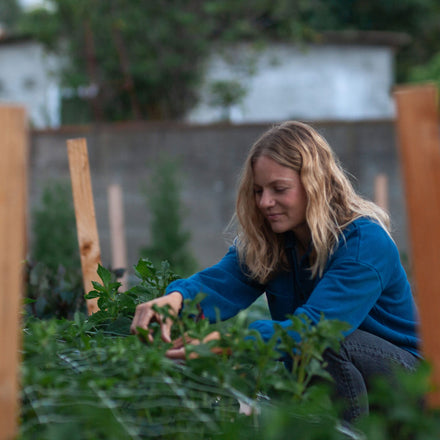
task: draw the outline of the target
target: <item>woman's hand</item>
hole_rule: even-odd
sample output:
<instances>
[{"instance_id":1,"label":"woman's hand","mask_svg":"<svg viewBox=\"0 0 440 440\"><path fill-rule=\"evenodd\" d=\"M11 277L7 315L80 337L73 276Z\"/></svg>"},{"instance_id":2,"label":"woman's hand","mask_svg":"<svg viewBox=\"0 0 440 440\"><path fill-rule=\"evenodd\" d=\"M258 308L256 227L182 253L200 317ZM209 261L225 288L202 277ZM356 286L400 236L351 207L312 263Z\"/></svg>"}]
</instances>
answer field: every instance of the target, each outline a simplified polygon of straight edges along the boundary
<instances>
[{"instance_id":1,"label":"woman's hand","mask_svg":"<svg viewBox=\"0 0 440 440\"><path fill-rule=\"evenodd\" d=\"M175 291L167 295L150 301L145 303L139 304L136 308L135 314L130 328L131 334L138 334L138 327L145 330L150 330L149 337L150 343L153 340L152 331L149 327L151 323L155 322L159 323L161 332L161 337L164 342L171 343L171 328L174 321L170 318L165 318L159 313L154 310L153 306L162 307L170 306L168 311L171 316L177 316L182 306L183 298L180 292Z\"/></svg>"},{"instance_id":2,"label":"woman's hand","mask_svg":"<svg viewBox=\"0 0 440 440\"><path fill-rule=\"evenodd\" d=\"M186 345L197 345L211 341L220 339L220 333L217 331L215 331L210 333L201 341L198 339L191 338L186 335L177 339L173 343L173 347L166 352L166 356L171 359L185 360L187 356L186 355ZM229 355L230 350L219 347L215 347L210 350L216 354L222 354L226 350ZM197 357L197 353L193 352L188 356L193 359Z\"/></svg>"}]
</instances>

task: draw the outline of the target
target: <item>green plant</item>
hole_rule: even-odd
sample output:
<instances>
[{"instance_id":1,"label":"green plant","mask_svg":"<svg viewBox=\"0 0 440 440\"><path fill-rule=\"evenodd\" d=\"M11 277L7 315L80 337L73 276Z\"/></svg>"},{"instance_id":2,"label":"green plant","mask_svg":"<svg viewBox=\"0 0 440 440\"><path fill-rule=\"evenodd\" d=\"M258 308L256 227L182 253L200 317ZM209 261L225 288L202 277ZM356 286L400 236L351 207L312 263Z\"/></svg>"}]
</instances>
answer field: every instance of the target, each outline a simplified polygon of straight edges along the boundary
<instances>
[{"instance_id":1,"label":"green plant","mask_svg":"<svg viewBox=\"0 0 440 440\"><path fill-rule=\"evenodd\" d=\"M139 284L134 286L126 292L119 292L120 285L122 284L116 281L114 273L99 265L97 273L103 284L94 281L92 282L94 289L85 296L86 299L92 299L97 298L99 311L93 314L88 320L89 323L108 332L120 335L128 335L130 324L135 312L136 305L140 303L164 295L166 286L178 277L171 270L168 262L162 262L160 268L156 269L152 263L146 259L140 259L134 268L135 274L140 280Z\"/></svg>"},{"instance_id":2,"label":"green plant","mask_svg":"<svg viewBox=\"0 0 440 440\"><path fill-rule=\"evenodd\" d=\"M75 215L73 207L71 187L68 182L54 180L47 182L43 189L42 196L39 205L32 211L32 228L33 236L31 258L32 260L46 265L49 269L55 273L60 265L68 270L79 267L80 263L76 230Z\"/></svg>"},{"instance_id":3,"label":"green plant","mask_svg":"<svg viewBox=\"0 0 440 440\"><path fill-rule=\"evenodd\" d=\"M394 439L437 440L440 433L439 411L424 407L422 397L429 388L429 370L424 362L414 374L401 374L395 383L379 381L369 393L372 409L370 416L363 418L353 427L348 437L338 418L338 411L330 397L329 381L322 362L322 351L329 347L337 348L344 324L323 319L315 326L302 317L292 317L292 327L288 329L277 327L273 338L265 343L257 332L247 330L247 316L242 313L230 323L209 324L206 320L197 319L202 293L193 301L188 301L174 324L175 336L184 334L201 339L214 329L220 332L221 338L205 344L187 346L186 362L174 362L164 355L170 344L163 342L156 331L152 342L145 343L137 336L129 335L127 327L113 325L122 318L131 320L136 304L163 294L166 285L176 277L165 262L158 270L147 260L141 260L136 267L140 283L126 292L118 293L113 274L103 267L98 268L102 283L94 283L95 290L88 296L97 298L104 312L89 317L77 311L71 321L52 319L45 321L29 317L25 322L23 342L22 399L19 440L68 438L73 440L158 438L163 439L222 439L235 440L251 437L256 440L279 440L291 437L308 440L341 440L352 438L377 440ZM290 370L277 361L283 353L290 353L295 367ZM298 342L286 333L293 330L301 336Z\"/></svg>"},{"instance_id":4,"label":"green plant","mask_svg":"<svg viewBox=\"0 0 440 440\"><path fill-rule=\"evenodd\" d=\"M232 106L239 104L244 98L247 92L243 85L239 81L227 80L219 80L212 83L210 89L210 99L209 101L210 105L221 108L222 112L222 119L225 121L229 121L231 117L230 113Z\"/></svg>"},{"instance_id":5,"label":"green plant","mask_svg":"<svg viewBox=\"0 0 440 440\"><path fill-rule=\"evenodd\" d=\"M163 157L158 163L152 174L147 194L147 202L151 216L150 230L151 244L139 250L141 257L149 258L156 266L162 261L167 260L176 272L182 276L191 275L196 269L197 263L189 248L190 233L183 228L183 210L180 197L177 162Z\"/></svg>"},{"instance_id":6,"label":"green plant","mask_svg":"<svg viewBox=\"0 0 440 440\"><path fill-rule=\"evenodd\" d=\"M0 5L0 23L10 32L15 31L18 23L23 13L18 0L3 0Z\"/></svg>"},{"instance_id":7,"label":"green plant","mask_svg":"<svg viewBox=\"0 0 440 440\"><path fill-rule=\"evenodd\" d=\"M381 440L393 439L406 440L433 440L439 438L440 432L440 408L427 408L424 397L430 390L430 379L431 369L429 364L425 361L421 361L419 368L413 373L397 371L397 380L391 381L378 377L373 385L373 392L369 395L370 404L373 409L370 415L358 421L357 426L361 431L365 433L368 439Z\"/></svg>"},{"instance_id":8,"label":"green plant","mask_svg":"<svg viewBox=\"0 0 440 440\"><path fill-rule=\"evenodd\" d=\"M416 66L411 69L410 76L410 80L414 82L418 82L423 83L430 82L435 84L440 91L440 52L436 52L428 62L423 65Z\"/></svg>"},{"instance_id":9,"label":"green plant","mask_svg":"<svg viewBox=\"0 0 440 440\"><path fill-rule=\"evenodd\" d=\"M58 317L72 318L75 311L85 311L84 291L83 289L75 220L70 184L62 181L51 181L45 185L39 205L32 211L32 243L30 257L26 264L27 284L26 282L27 296L30 300L27 306L27 312L41 318Z\"/></svg>"},{"instance_id":10,"label":"green plant","mask_svg":"<svg viewBox=\"0 0 440 440\"><path fill-rule=\"evenodd\" d=\"M27 300L26 309L27 313L36 317L45 319L54 317L72 319L75 312L80 311L86 313L86 305L84 297L84 292L80 268L67 270L60 265L55 272L43 263L33 263L27 262L25 267L26 273L26 294Z\"/></svg>"},{"instance_id":11,"label":"green plant","mask_svg":"<svg viewBox=\"0 0 440 440\"><path fill-rule=\"evenodd\" d=\"M175 336L187 334L200 340L215 328L222 334L221 340L199 345L188 345L188 360L184 363L176 363L166 358L164 353L171 345L164 343L157 334L151 343L143 344L138 337L129 335L128 326L133 316L136 304L161 295L169 282L176 278L166 262L157 270L149 260L140 260L135 270L141 281L127 292L118 292L119 285L111 272L100 266L98 272L102 283L94 283L94 290L88 294L88 298L96 297L102 310L88 317L78 311L71 321L54 319L44 322L28 317L24 330L23 357L23 389L20 439L55 439L67 434L71 439L119 438L156 438L184 439L190 434L195 438L213 438L231 428L239 420L243 430L256 430L262 420L257 415L264 407L273 408L284 398L287 402L313 400L314 393L297 392L297 377L291 374L276 360L280 357L279 344L285 330L280 328L270 343L264 343L258 333L249 331L245 325L246 317L242 314L226 327L221 323L211 325L205 320L194 319L199 313L198 305L203 295L187 303L174 325ZM254 417L245 417L239 413L239 407L245 403L256 412ZM327 328L327 338L340 339L339 330ZM328 407L331 401L320 399L320 407ZM309 347L301 355L306 362ZM220 349L222 354L213 354L212 348ZM195 358L190 353L198 354Z\"/></svg>"},{"instance_id":12,"label":"green plant","mask_svg":"<svg viewBox=\"0 0 440 440\"><path fill-rule=\"evenodd\" d=\"M20 26L23 33L37 38L50 50L61 56L64 61L60 81L64 87L64 101L70 101L70 109L63 110L63 116L71 117L65 123L83 121L85 115L96 121L134 119L180 118L194 105L205 62L208 56L222 45L245 41L252 43L278 41L301 43L308 40L320 42L323 30L407 32L413 40L397 53L397 67L399 80L405 80L412 65L425 63L438 48L439 31L438 24L440 11L436 0L422 0L389 1L317 0L309 1L261 0L250 3L246 1L207 0L146 2L134 2L130 0L94 0L92 8L89 0L45 0L45 6L25 13ZM16 13L8 10L5 17L15 22ZM95 89L95 94L83 93L91 84ZM9 0L8 4L17 3Z\"/></svg>"}]
</instances>

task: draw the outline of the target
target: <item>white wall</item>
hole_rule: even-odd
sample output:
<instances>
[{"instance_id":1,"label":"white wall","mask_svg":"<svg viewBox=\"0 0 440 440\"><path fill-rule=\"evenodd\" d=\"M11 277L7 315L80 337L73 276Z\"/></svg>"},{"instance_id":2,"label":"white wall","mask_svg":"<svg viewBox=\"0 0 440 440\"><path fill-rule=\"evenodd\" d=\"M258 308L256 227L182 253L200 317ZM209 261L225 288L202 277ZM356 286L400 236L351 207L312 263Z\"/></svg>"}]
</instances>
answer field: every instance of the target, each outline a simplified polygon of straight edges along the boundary
<instances>
[{"instance_id":1,"label":"white wall","mask_svg":"<svg viewBox=\"0 0 440 440\"><path fill-rule=\"evenodd\" d=\"M238 80L248 90L244 100L230 109L230 120L241 123L276 121L288 119L317 120L333 119L340 120L357 120L389 118L394 115L393 101L390 93L394 78L394 50L388 46L344 45L313 45L301 47L284 44L275 44L258 50L249 45L241 45L222 54L213 54L207 62L204 84L199 92L201 100L198 106L188 113L187 121L199 123L209 123L221 120L225 110L209 104L209 85L216 80ZM22 104L27 108L31 124L37 128L58 127L60 123L60 92L55 73L60 61L45 53L39 44L29 39L0 44L0 103Z\"/></svg>"},{"instance_id":2,"label":"white wall","mask_svg":"<svg viewBox=\"0 0 440 440\"><path fill-rule=\"evenodd\" d=\"M276 44L259 51L247 45L238 46L233 52L225 52L229 62L220 54L213 55L207 64L204 87L201 92L201 103L188 114L188 121L205 123L218 121L222 115L222 110L209 105L209 85L215 80L239 80L248 92L242 103L231 108L231 121L236 122L261 122L293 118L309 120L318 119L331 119L350 120L384 118L391 117L394 113L392 98L390 93L394 78L394 52L392 48L384 46L346 45L313 45L301 47L284 44ZM254 73L250 76L246 74L246 63L253 65Z\"/></svg>"},{"instance_id":3,"label":"white wall","mask_svg":"<svg viewBox=\"0 0 440 440\"><path fill-rule=\"evenodd\" d=\"M10 103L24 105L27 110L30 123L37 128L58 127L60 123L60 100L58 83L54 74L58 64L57 60L44 52L41 45L30 40L22 40L0 44L0 103Z\"/></svg>"}]
</instances>

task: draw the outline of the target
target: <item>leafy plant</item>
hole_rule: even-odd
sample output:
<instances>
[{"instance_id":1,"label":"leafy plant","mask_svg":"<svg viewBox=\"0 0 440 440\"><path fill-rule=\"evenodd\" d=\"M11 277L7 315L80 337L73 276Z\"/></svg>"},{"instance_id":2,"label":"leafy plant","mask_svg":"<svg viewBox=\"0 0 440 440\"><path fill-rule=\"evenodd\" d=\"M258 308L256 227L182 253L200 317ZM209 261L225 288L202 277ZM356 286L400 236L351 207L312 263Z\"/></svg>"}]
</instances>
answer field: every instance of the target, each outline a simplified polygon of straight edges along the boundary
<instances>
[{"instance_id":1,"label":"leafy plant","mask_svg":"<svg viewBox=\"0 0 440 440\"><path fill-rule=\"evenodd\" d=\"M0 23L9 31L13 31L17 25L22 14L22 12L18 0L3 0L0 5Z\"/></svg>"},{"instance_id":2,"label":"leafy plant","mask_svg":"<svg viewBox=\"0 0 440 440\"><path fill-rule=\"evenodd\" d=\"M54 317L72 319L75 312L80 311L85 313L86 309L86 304L84 298L84 292L81 272L79 268L75 270L71 268L68 272L61 264L55 272L43 263L35 263L27 262L25 267L27 280L26 287L27 304L26 309L27 313L32 315L41 319L45 319Z\"/></svg>"},{"instance_id":3,"label":"leafy plant","mask_svg":"<svg viewBox=\"0 0 440 440\"><path fill-rule=\"evenodd\" d=\"M212 83L210 89L210 105L220 107L222 111L222 119L225 121L230 121L231 115L231 110L232 106L239 104L244 98L247 92L243 85L239 81L227 80L219 80Z\"/></svg>"},{"instance_id":4,"label":"leafy plant","mask_svg":"<svg viewBox=\"0 0 440 440\"><path fill-rule=\"evenodd\" d=\"M59 264L67 270L78 268L80 265L76 228L75 215L73 205L71 188L69 182L54 180L46 183L43 189L41 200L32 213L32 228L33 236L31 258L32 260L43 264L55 274L58 269Z\"/></svg>"},{"instance_id":5,"label":"leafy plant","mask_svg":"<svg viewBox=\"0 0 440 440\"><path fill-rule=\"evenodd\" d=\"M196 269L197 263L189 248L190 233L184 229L182 224L183 212L180 196L177 163L168 158L162 158L154 168L147 194L147 201L151 217L150 230L151 244L140 249L140 255L151 260L156 266L162 261L167 260L176 272L182 276L191 275Z\"/></svg>"},{"instance_id":6,"label":"leafy plant","mask_svg":"<svg viewBox=\"0 0 440 440\"><path fill-rule=\"evenodd\" d=\"M71 112L64 111L63 115L71 118L63 123L83 122L84 114L94 121L137 119L180 119L194 104L205 61L209 54L223 44L232 44L238 41L259 42L283 41L288 42L320 41L321 31L352 30L408 32L413 41L396 55L399 81L407 79L410 68L416 64L424 64L438 49L439 30L438 25L440 11L436 0L371 1L336 0L290 1L280 0L238 1L210 0L138 2L122 0L45 0L47 7L27 12L21 22L21 32L35 36L49 49L58 54L64 59L61 81L64 88L64 102L71 102ZM91 96L80 92L91 86L97 92Z\"/></svg>"},{"instance_id":7,"label":"leafy plant","mask_svg":"<svg viewBox=\"0 0 440 440\"><path fill-rule=\"evenodd\" d=\"M397 371L397 380L391 381L378 377L373 386L374 391L369 398L373 410L369 416L363 418L357 423L357 427L365 433L368 439L383 440L387 439L418 440L426 439L433 440L439 437L440 431L440 408L427 408L424 396L430 391L430 380L431 368L427 362L422 361L418 369L413 373Z\"/></svg>"},{"instance_id":8,"label":"leafy plant","mask_svg":"<svg viewBox=\"0 0 440 440\"><path fill-rule=\"evenodd\" d=\"M163 295L166 287L172 281L177 279L177 275L172 272L167 262L162 262L161 267L157 270L152 263L146 259L140 259L134 268L135 274L141 281L126 292L119 292L120 283L116 281L115 274L99 264L97 273L103 283L92 282L94 289L86 295L85 299L91 299L98 298L98 306L100 310L91 316L88 321L95 326L110 332L121 335L129 335L129 327L135 311L136 305Z\"/></svg>"},{"instance_id":9,"label":"leafy plant","mask_svg":"<svg viewBox=\"0 0 440 440\"><path fill-rule=\"evenodd\" d=\"M72 318L75 311L85 309L84 295L76 232L76 226L70 184L60 181L49 181L44 188L40 202L32 213L32 244L30 257L26 264L27 284L27 297L31 300L26 308L28 312L41 318L58 317Z\"/></svg>"},{"instance_id":10,"label":"leafy plant","mask_svg":"<svg viewBox=\"0 0 440 440\"><path fill-rule=\"evenodd\" d=\"M212 326L205 320L195 319L199 314L199 303L203 295L187 303L174 325L176 336L186 334L200 340L216 328L222 336L219 340L199 345L188 345L188 357L185 363L176 363L166 358L164 353L171 345L164 343L157 334L152 343L145 345L136 337L128 334L128 327L137 304L161 295L170 281L176 278L166 262L157 270L149 260L140 260L134 270L140 279L140 283L126 292L118 292L119 283L115 282L113 274L101 266L98 271L102 283L94 283L94 290L88 294L88 298L96 297L102 310L88 317L77 311L72 321L52 319L44 323L29 317L24 330L22 420L20 438L37 438L52 439L69 432L69 438L93 439L98 437L111 438L186 438L189 432L196 438L210 437L230 428L230 424L243 417L238 410L243 403L259 412L261 405L276 405L275 399L295 395L301 399L295 384L297 378L276 361L280 356L278 345L284 331L281 327L269 344L264 343L258 333L249 331L245 325L246 317L242 315L225 328L222 323ZM249 417L244 425L255 430L257 421ZM339 337L336 330L327 337Z\"/></svg>"},{"instance_id":11,"label":"leafy plant","mask_svg":"<svg viewBox=\"0 0 440 440\"><path fill-rule=\"evenodd\" d=\"M440 91L440 52L437 52L428 62L423 65L414 67L411 71L410 79L415 82L430 82L435 83L437 87Z\"/></svg>"},{"instance_id":12,"label":"leafy plant","mask_svg":"<svg viewBox=\"0 0 440 440\"><path fill-rule=\"evenodd\" d=\"M165 262L158 270L147 260L141 260L135 268L140 280L139 284L126 292L119 293L111 272L100 266L99 273L102 283L96 283L89 297L97 297L103 312L89 317L77 311L72 321L51 319L46 321L28 317L24 326L22 377L22 407L19 440L68 438L73 440L158 438L163 439L239 439L252 437L256 440L276 440L288 438L295 432L295 438L311 440L341 440L349 438L382 440L390 438L436 440L440 432L439 412L424 407L422 396L428 389L428 370L423 362L416 373L399 375L397 383L378 382L371 392L372 413L348 429L339 422L337 408L330 398L330 384L322 360L322 351L329 347L337 348L345 324L323 319L315 326L303 317L292 316L292 326L288 329L276 327L274 337L265 343L257 332L248 330L246 314L241 314L230 323L209 324L206 320L198 319L202 293L193 301L188 301L173 325L177 334L201 339L214 330L219 332L220 338L204 344L188 345L186 362L174 362L164 355L170 344L163 342L158 334L147 344L112 325L121 318L131 319L136 304L163 294L165 286L176 277ZM293 369L288 369L278 360L286 354L291 358ZM298 342L287 334L295 330L300 336ZM159 312L168 315L166 307Z\"/></svg>"}]
</instances>

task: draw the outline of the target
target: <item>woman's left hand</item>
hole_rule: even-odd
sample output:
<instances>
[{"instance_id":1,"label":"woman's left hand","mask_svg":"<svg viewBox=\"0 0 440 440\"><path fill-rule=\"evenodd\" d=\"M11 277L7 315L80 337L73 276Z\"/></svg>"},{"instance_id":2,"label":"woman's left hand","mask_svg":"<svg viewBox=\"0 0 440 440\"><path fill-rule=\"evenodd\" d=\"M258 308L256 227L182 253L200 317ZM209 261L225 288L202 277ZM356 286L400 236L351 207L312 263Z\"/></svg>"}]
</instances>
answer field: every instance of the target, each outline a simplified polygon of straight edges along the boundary
<instances>
[{"instance_id":1,"label":"woman's left hand","mask_svg":"<svg viewBox=\"0 0 440 440\"><path fill-rule=\"evenodd\" d=\"M220 340L220 333L217 331L209 333L201 342L199 339L190 338L188 334L173 341L173 347L166 352L166 356L171 359L181 360L185 360L187 358L185 349L187 345L198 345L202 343L206 343L213 340ZM214 347L211 351L216 354L220 354L224 352L224 349L220 347ZM189 357L193 359L197 357L197 353L193 352L189 354Z\"/></svg>"}]
</instances>

